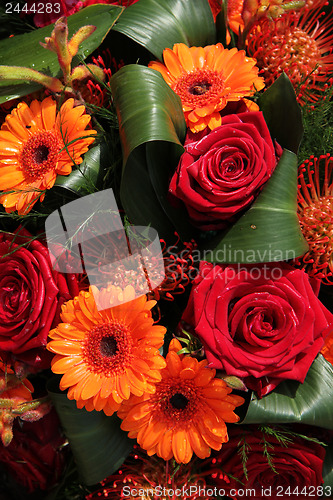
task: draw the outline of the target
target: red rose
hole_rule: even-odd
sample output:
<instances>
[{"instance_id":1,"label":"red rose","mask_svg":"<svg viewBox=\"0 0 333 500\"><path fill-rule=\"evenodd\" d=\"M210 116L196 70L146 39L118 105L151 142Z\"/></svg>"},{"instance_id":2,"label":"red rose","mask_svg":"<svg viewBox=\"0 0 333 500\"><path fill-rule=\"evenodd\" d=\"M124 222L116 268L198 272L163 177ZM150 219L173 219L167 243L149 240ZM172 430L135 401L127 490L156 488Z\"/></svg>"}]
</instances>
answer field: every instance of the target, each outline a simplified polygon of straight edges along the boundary
<instances>
[{"instance_id":1,"label":"red rose","mask_svg":"<svg viewBox=\"0 0 333 500\"><path fill-rule=\"evenodd\" d=\"M183 321L193 326L196 334L204 344L206 356L212 367L224 370L227 374L241 377L249 388L257 390L259 397L271 391L284 379L291 379L303 382L314 359L324 344L324 339L333 323L333 315L323 305L314 293L307 274L284 263L237 267L233 266L223 267L202 262L200 267L199 276L195 279L187 307L183 316Z\"/></svg>"},{"instance_id":2,"label":"red rose","mask_svg":"<svg viewBox=\"0 0 333 500\"><path fill-rule=\"evenodd\" d=\"M291 442L284 446L272 435L261 432L255 427L250 426L245 429L241 428L233 429L229 432L229 442L224 445L216 460L216 471L213 475L217 490L224 490L226 495L238 500L245 497L245 493L253 499L269 498L275 500L287 498L293 500L310 497L315 498L323 497L319 493L326 490L323 486L322 472L325 453L325 448L316 442L308 441L293 437ZM246 462L242 463L242 456L240 452L243 445L247 456ZM270 465L264 452L266 442L266 451L270 454L272 461Z\"/></svg>"},{"instance_id":3,"label":"red rose","mask_svg":"<svg viewBox=\"0 0 333 500\"><path fill-rule=\"evenodd\" d=\"M37 422L15 422L13 430L13 438L8 447L0 446L0 462L2 462L9 473L13 476L17 483L25 487L30 493L38 489L43 490L49 489L54 483L58 481L65 466L65 459L63 446L66 440L61 433L59 425L59 420L55 411L53 410Z\"/></svg>"},{"instance_id":4,"label":"red rose","mask_svg":"<svg viewBox=\"0 0 333 500\"><path fill-rule=\"evenodd\" d=\"M23 361L35 369L41 369L49 366L49 354L45 349L48 333L55 323L60 322L60 306L79 292L78 286L74 275L62 275L52 269L48 252L46 246L36 239L32 241L32 236L25 230L21 228L14 235L2 233L0 238L0 350L13 356L15 360Z\"/></svg>"},{"instance_id":5,"label":"red rose","mask_svg":"<svg viewBox=\"0 0 333 500\"><path fill-rule=\"evenodd\" d=\"M185 143L185 151L171 180L169 190L171 203L176 198L183 201L193 225L205 230L212 230L224 228L231 222L253 202L262 187L270 177L277 163L277 159L268 128L261 112L245 112L243 113L227 115L222 117L222 125L197 139L189 140Z\"/></svg>"}]
</instances>

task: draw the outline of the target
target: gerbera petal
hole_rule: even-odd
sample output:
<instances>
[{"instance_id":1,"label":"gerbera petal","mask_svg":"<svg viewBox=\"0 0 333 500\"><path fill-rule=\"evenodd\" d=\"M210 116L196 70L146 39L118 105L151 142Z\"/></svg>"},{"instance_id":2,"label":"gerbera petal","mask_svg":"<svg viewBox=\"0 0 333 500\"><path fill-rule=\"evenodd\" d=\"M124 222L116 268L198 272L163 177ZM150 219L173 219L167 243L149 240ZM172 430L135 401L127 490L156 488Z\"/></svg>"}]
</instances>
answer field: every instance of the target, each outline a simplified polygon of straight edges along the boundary
<instances>
[{"instance_id":1,"label":"gerbera petal","mask_svg":"<svg viewBox=\"0 0 333 500\"><path fill-rule=\"evenodd\" d=\"M81 392L81 398L84 399L88 399L94 396L99 392L100 388L100 374L90 373L84 386Z\"/></svg>"},{"instance_id":2,"label":"gerbera petal","mask_svg":"<svg viewBox=\"0 0 333 500\"><path fill-rule=\"evenodd\" d=\"M198 457L202 459L206 458L210 455L211 451L209 446L207 444L203 439L200 432L198 430L195 425L193 425L190 432L189 433L189 438L191 446L194 452Z\"/></svg>"},{"instance_id":3,"label":"gerbera petal","mask_svg":"<svg viewBox=\"0 0 333 500\"><path fill-rule=\"evenodd\" d=\"M179 463L188 463L192 456L192 451L188 442L186 430L177 429L173 434L172 439L172 449L175 460Z\"/></svg>"},{"instance_id":4,"label":"gerbera petal","mask_svg":"<svg viewBox=\"0 0 333 500\"><path fill-rule=\"evenodd\" d=\"M61 380L59 386L61 390L63 390L75 384L81 380L86 374L86 368L84 364L80 362L80 364L73 366L66 371Z\"/></svg>"},{"instance_id":5,"label":"gerbera petal","mask_svg":"<svg viewBox=\"0 0 333 500\"><path fill-rule=\"evenodd\" d=\"M82 353L82 347L80 343L78 342L74 342L63 340L52 340L48 345L48 350L49 350L55 353L66 355L78 355Z\"/></svg>"},{"instance_id":6,"label":"gerbera petal","mask_svg":"<svg viewBox=\"0 0 333 500\"><path fill-rule=\"evenodd\" d=\"M148 426L150 427L146 427L145 431L140 440L142 444L140 445L146 450L148 450L155 446L160 440L165 430L165 424L162 422L154 421Z\"/></svg>"},{"instance_id":7,"label":"gerbera petal","mask_svg":"<svg viewBox=\"0 0 333 500\"><path fill-rule=\"evenodd\" d=\"M176 78L183 74L184 70L178 58L174 52L172 50L167 48L163 52L163 56L164 62L168 70L172 75L172 76Z\"/></svg>"},{"instance_id":8,"label":"gerbera petal","mask_svg":"<svg viewBox=\"0 0 333 500\"><path fill-rule=\"evenodd\" d=\"M41 117L45 130L49 130L53 128L55 123L56 115L56 102L50 97L45 99L44 99L41 104Z\"/></svg>"},{"instance_id":9,"label":"gerbera petal","mask_svg":"<svg viewBox=\"0 0 333 500\"><path fill-rule=\"evenodd\" d=\"M18 186L20 183L24 182L25 178L24 172L21 171L10 167L2 167L4 168L0 168L0 190L8 190L14 187L14 186Z\"/></svg>"},{"instance_id":10,"label":"gerbera petal","mask_svg":"<svg viewBox=\"0 0 333 500\"><path fill-rule=\"evenodd\" d=\"M177 51L177 55L179 59L180 64L181 64L185 71L189 72L194 70L196 66L193 60L192 54L190 50L185 44L180 43L175 45L175 47Z\"/></svg>"},{"instance_id":11,"label":"gerbera petal","mask_svg":"<svg viewBox=\"0 0 333 500\"><path fill-rule=\"evenodd\" d=\"M59 357L59 359L56 355L51 362L52 371L57 374L62 374L66 372L67 370L73 366L75 366L80 363L81 363L82 360L80 356L64 357Z\"/></svg>"}]
</instances>

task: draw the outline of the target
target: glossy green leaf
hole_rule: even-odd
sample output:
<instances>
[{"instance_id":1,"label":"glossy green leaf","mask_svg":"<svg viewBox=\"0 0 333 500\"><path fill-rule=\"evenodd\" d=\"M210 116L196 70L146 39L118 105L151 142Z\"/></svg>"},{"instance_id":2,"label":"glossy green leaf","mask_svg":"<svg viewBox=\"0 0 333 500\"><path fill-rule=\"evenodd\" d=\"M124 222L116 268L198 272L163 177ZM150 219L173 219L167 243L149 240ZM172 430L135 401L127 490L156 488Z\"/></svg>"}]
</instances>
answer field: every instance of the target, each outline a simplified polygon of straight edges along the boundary
<instances>
[{"instance_id":1,"label":"glossy green leaf","mask_svg":"<svg viewBox=\"0 0 333 500\"><path fill-rule=\"evenodd\" d=\"M67 176L58 176L55 183L55 187L66 189L78 195L83 196L97 191L102 188L102 182L106 169L110 166L109 150L106 143L102 143L92 148L84 155L84 161L79 165L77 169Z\"/></svg>"},{"instance_id":2,"label":"glossy green leaf","mask_svg":"<svg viewBox=\"0 0 333 500\"><path fill-rule=\"evenodd\" d=\"M329 446L326 448L326 452L323 469L323 475L324 485L328 490L329 486L331 489L332 495L333 493L333 442L331 442Z\"/></svg>"},{"instance_id":3,"label":"glossy green leaf","mask_svg":"<svg viewBox=\"0 0 333 500\"><path fill-rule=\"evenodd\" d=\"M63 76L59 66L56 54L42 47L39 42L44 42L46 37L50 36L54 25L50 25L43 28L9 38L0 41L0 65L25 66L41 72L51 76ZM89 6L68 18L69 38L82 26L90 24L96 26L95 32L81 44L77 55L73 61L73 66L79 65L80 57L84 59L94 51L102 42L116 20L122 12L122 8L115 6L102 4ZM42 86L31 82L24 83L12 80L0 81L0 103L10 100L14 98L18 98L40 89Z\"/></svg>"},{"instance_id":4,"label":"glossy green leaf","mask_svg":"<svg viewBox=\"0 0 333 500\"><path fill-rule=\"evenodd\" d=\"M116 24L113 29L125 35L144 47L158 58L162 60L162 53L165 48L172 48L175 43L184 43L190 46L203 46L215 43L215 26L211 10L207 0L195 0L195 2L190 2L187 0L140 0L140 2L134 4L125 10Z\"/></svg>"},{"instance_id":5,"label":"glossy green leaf","mask_svg":"<svg viewBox=\"0 0 333 500\"><path fill-rule=\"evenodd\" d=\"M301 231L297 215L297 158L295 154L289 151L285 150L272 176L256 200L246 213L222 236L217 236L218 244L214 247L214 242L209 245L213 250L207 253L207 260L211 262L242 263L247 264L287 260L304 254L308 247Z\"/></svg>"},{"instance_id":6,"label":"glossy green leaf","mask_svg":"<svg viewBox=\"0 0 333 500\"><path fill-rule=\"evenodd\" d=\"M261 399L257 399L253 394L245 419L241 423L246 424L267 423L271 424L278 423L301 423L329 429L333 429L333 387L332 383L333 377L333 367L320 353L310 368L303 384L295 381L287 380L283 382L271 393Z\"/></svg>"},{"instance_id":7,"label":"glossy green leaf","mask_svg":"<svg viewBox=\"0 0 333 500\"><path fill-rule=\"evenodd\" d=\"M180 99L165 82L160 74L154 70L138 65L127 65L117 72L111 79L111 87L119 122L119 129L123 152L123 171L120 194L123 205L132 223L140 225L150 225L157 230L161 237L171 236L182 222L181 216L170 207L166 199L168 188L168 179L177 166L179 158L183 151L182 143L186 132L186 127Z\"/></svg>"},{"instance_id":8,"label":"glossy green leaf","mask_svg":"<svg viewBox=\"0 0 333 500\"><path fill-rule=\"evenodd\" d=\"M276 139L281 146L297 154L303 134L302 113L301 108L297 102L294 89L289 79L285 73L282 73L278 79L261 95L258 101L260 109L263 113L273 139Z\"/></svg>"},{"instance_id":9,"label":"glossy green leaf","mask_svg":"<svg viewBox=\"0 0 333 500\"><path fill-rule=\"evenodd\" d=\"M134 440L129 439L126 433L120 429L120 421L118 417L114 415L110 417L101 412L94 411L89 412L84 409L78 409L75 402L68 399L66 393L61 392L58 388L58 378L54 378L49 381L48 385L49 395L58 414L64 433L68 440L80 475L85 484L92 485L97 483L116 471L122 464L133 448Z\"/></svg>"}]
</instances>

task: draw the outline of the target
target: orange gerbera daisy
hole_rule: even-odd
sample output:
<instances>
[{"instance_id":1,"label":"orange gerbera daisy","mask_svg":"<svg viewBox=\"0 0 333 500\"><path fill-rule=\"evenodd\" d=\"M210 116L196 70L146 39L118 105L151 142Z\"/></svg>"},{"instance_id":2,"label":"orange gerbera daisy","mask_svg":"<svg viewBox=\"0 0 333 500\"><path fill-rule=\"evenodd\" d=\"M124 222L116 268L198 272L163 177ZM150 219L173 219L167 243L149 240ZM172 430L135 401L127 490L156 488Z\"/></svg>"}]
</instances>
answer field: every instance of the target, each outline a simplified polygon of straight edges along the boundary
<instances>
[{"instance_id":1,"label":"orange gerbera daisy","mask_svg":"<svg viewBox=\"0 0 333 500\"><path fill-rule=\"evenodd\" d=\"M215 378L216 370L207 368L208 360L199 361L194 358L176 354L182 348L179 340L173 339L170 344L169 351L166 358L167 366L162 372L162 380L156 384L156 390L154 394L145 393L142 397L132 396L129 400L124 402L118 412L118 416L123 419L121 428L129 433L129 438L136 438L140 446L147 451L148 455L156 454L165 460L170 460L173 456L178 463L187 463L191 460L193 452L200 458L205 458L210 455L211 449L220 450L223 443L229 441L225 422L236 422L240 419L234 412L235 408L243 403L244 399L236 395L230 395L231 390L223 380Z\"/></svg>"},{"instance_id":2,"label":"orange gerbera daisy","mask_svg":"<svg viewBox=\"0 0 333 500\"><path fill-rule=\"evenodd\" d=\"M88 410L102 410L109 416L119 408L121 402L133 394L140 397L144 392L151 393L155 391L155 383L161 380L160 370L165 367L165 360L157 351L163 344L166 328L153 324L151 310L157 301L147 301L145 294L134 300L135 292L132 286L127 287L122 291L119 287L111 286L100 291L91 286L89 291L81 291L79 295L63 305L61 316L62 322L48 334L52 340L47 345L48 350L56 353L51 366L53 373L64 374L60 382L60 390L68 389L68 399L76 399L78 408L84 407ZM94 296L102 307L109 307L98 311Z\"/></svg>"},{"instance_id":3,"label":"orange gerbera daisy","mask_svg":"<svg viewBox=\"0 0 333 500\"><path fill-rule=\"evenodd\" d=\"M45 190L50 188L54 185L57 175L67 175L71 172L73 164L80 164L82 160L81 155L87 151L89 146L94 140L95 130L84 130L90 121L91 117L85 113L85 106L74 107L74 99L68 99L61 107L57 114L57 102L52 97L48 97L42 101L35 100L29 105L22 101L7 117L0 130L0 190L5 191L0 197L0 201L8 213L17 210L19 214L27 214L38 199L43 200L45 195Z\"/></svg>"},{"instance_id":4,"label":"orange gerbera daisy","mask_svg":"<svg viewBox=\"0 0 333 500\"><path fill-rule=\"evenodd\" d=\"M221 43L204 47L188 47L182 43L174 44L173 50L168 48L163 51L163 56L165 65L160 62L149 62L149 67L159 71L166 82L181 99L187 125L194 132L199 132L208 126L211 130L221 125L220 111L226 106L229 101L237 101L244 97L253 95L255 91L261 90L264 86L264 80L258 76L258 70L255 59L248 58L243 50L239 51L235 48L229 50L224 48Z\"/></svg>"}]
</instances>

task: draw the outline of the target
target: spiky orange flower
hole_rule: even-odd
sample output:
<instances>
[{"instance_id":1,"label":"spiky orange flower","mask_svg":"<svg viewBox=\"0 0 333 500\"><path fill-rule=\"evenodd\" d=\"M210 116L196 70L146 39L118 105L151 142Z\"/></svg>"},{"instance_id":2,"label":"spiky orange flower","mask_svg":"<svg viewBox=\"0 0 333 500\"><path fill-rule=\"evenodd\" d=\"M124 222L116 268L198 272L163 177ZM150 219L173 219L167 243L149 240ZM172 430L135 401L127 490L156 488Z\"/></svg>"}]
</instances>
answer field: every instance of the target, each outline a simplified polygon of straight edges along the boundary
<instances>
[{"instance_id":1,"label":"spiky orange flower","mask_svg":"<svg viewBox=\"0 0 333 500\"><path fill-rule=\"evenodd\" d=\"M85 407L89 411L102 409L108 416L119 408L121 402L133 394L140 396L144 393L151 393L155 391L154 383L161 380L160 370L165 367L165 360L157 350L162 346L166 328L153 324L151 310L156 301L147 301L146 295L133 300L135 292L131 285L122 290L117 287L111 286L100 291L93 287L86 291L81 291L79 295L63 305L61 316L63 322L49 333L51 340L47 346L49 351L56 353L51 366L53 373L64 374L59 385L62 391L68 388L68 398L76 401L79 408ZM109 307L98 311L94 296L102 307Z\"/></svg>"},{"instance_id":2,"label":"spiky orange flower","mask_svg":"<svg viewBox=\"0 0 333 500\"><path fill-rule=\"evenodd\" d=\"M130 500L180 500L212 500L213 498L210 493L209 488L199 469L202 465L201 461L197 459L193 459L190 464L180 466L172 462L166 462L156 456L148 457L146 453L136 445L134 445L134 452L129 455L119 471L106 478L100 483L100 487L85 497L85 500L101 500L101 498L111 500L118 500L126 498Z\"/></svg>"},{"instance_id":3,"label":"spiky orange flower","mask_svg":"<svg viewBox=\"0 0 333 500\"><path fill-rule=\"evenodd\" d=\"M318 158L312 156L299 167L298 185L298 217L303 234L309 245L309 251L304 255L296 259L295 264L303 268L309 275L320 279L328 284L333 284L333 157L328 154L322 155ZM320 181L320 172L322 172L324 179L322 185Z\"/></svg>"},{"instance_id":4,"label":"spiky orange flower","mask_svg":"<svg viewBox=\"0 0 333 500\"><path fill-rule=\"evenodd\" d=\"M292 12L283 15L276 19L264 19L253 26L247 37L249 55L256 58L263 77L267 86L271 85L284 71L293 84L299 101L303 103L307 101L314 102L319 99L318 92L322 97L322 91L326 89L329 79L333 72L333 55L332 51L333 37L333 16L331 15L322 20L325 15L320 9L308 10L304 9L298 13Z\"/></svg>"},{"instance_id":5,"label":"spiky orange flower","mask_svg":"<svg viewBox=\"0 0 333 500\"><path fill-rule=\"evenodd\" d=\"M234 412L235 408L244 402L243 398L235 395L230 395L231 390L223 380L215 378L216 370L207 368L208 360L199 361L192 357L176 354L182 348L179 340L173 339L170 344L169 351L166 358L167 366L162 372L162 380L156 384L156 392L152 394L145 393L142 397L132 396L128 401L124 401L118 412L118 416L123 419L121 428L129 433L129 438L136 438L140 446L147 451L148 455L156 454L165 460L170 460L173 456L178 463L187 463L191 460L193 452L200 458L205 458L210 455L211 449L220 450L223 443L228 441L227 428L225 422L236 422L240 419Z\"/></svg>"},{"instance_id":6,"label":"spiky orange flower","mask_svg":"<svg viewBox=\"0 0 333 500\"><path fill-rule=\"evenodd\" d=\"M67 175L71 172L73 164L79 164L83 161L81 157L88 149L89 145L94 141L95 130L85 130L91 119L89 115L85 114L85 106L74 107L74 99L67 99L57 113L57 103L52 97L48 97L42 101L35 100L29 105L22 101L8 116L0 129L0 190L4 191L0 197L0 201L8 213L17 210L19 214L27 214L38 199L43 200L45 195L45 190L49 189L54 185L57 175Z\"/></svg>"},{"instance_id":7,"label":"spiky orange flower","mask_svg":"<svg viewBox=\"0 0 333 500\"><path fill-rule=\"evenodd\" d=\"M168 48L163 51L164 64L157 61L149 63L149 67L159 71L166 82L181 99L187 125L193 133L203 130L208 126L211 130L221 125L220 111L226 106L229 101L238 101L244 97L253 95L256 90L261 90L264 86L263 79L259 77L255 59L248 58L243 50L239 51L235 48L229 50L224 48L221 43L204 47L189 47L182 43L176 43L172 50Z\"/></svg>"}]
</instances>

